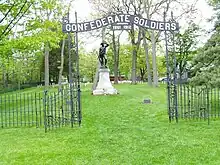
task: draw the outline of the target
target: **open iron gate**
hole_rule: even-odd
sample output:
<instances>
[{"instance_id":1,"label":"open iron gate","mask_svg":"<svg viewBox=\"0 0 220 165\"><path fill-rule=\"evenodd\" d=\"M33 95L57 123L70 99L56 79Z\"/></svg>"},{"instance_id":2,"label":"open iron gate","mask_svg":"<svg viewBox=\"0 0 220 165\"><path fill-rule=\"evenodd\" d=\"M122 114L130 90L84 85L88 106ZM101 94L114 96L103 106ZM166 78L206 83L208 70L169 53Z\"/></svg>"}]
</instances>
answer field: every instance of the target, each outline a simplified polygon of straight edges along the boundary
<instances>
[{"instance_id":1,"label":"open iron gate","mask_svg":"<svg viewBox=\"0 0 220 165\"><path fill-rule=\"evenodd\" d=\"M219 118L220 116L220 89L209 86L197 86L191 85L187 79L183 79L178 67L177 56L175 48L175 37L177 32L171 31L164 31L166 50L166 58L167 80L167 94L168 114L170 122L174 121L178 122L180 119L189 120L196 120L194 121L205 120L210 124L210 119ZM171 18L170 22L175 22L171 13ZM165 17L164 15L164 23L165 21Z\"/></svg>"},{"instance_id":2,"label":"open iron gate","mask_svg":"<svg viewBox=\"0 0 220 165\"><path fill-rule=\"evenodd\" d=\"M80 126L82 117L81 114L80 103L78 97L78 90L70 90L70 86L64 86L64 89L62 89L57 92L51 92L45 91L44 94L44 101L43 99L44 105L44 124L46 133L49 130L54 129L65 126L69 126L68 125L72 127L76 124Z\"/></svg>"}]
</instances>

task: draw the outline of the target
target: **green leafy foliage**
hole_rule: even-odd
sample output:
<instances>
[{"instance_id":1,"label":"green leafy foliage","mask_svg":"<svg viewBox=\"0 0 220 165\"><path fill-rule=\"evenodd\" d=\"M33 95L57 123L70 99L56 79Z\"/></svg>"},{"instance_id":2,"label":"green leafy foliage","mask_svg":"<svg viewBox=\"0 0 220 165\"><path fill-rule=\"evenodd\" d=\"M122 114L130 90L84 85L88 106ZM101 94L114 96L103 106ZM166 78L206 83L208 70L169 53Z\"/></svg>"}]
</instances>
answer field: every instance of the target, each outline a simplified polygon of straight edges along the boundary
<instances>
[{"instance_id":1,"label":"green leafy foliage","mask_svg":"<svg viewBox=\"0 0 220 165\"><path fill-rule=\"evenodd\" d=\"M42 65L45 48L46 43L49 43L49 47L52 54L50 65L53 68L50 68L51 72L51 76L54 77L55 72L57 72L57 66L54 65L54 61L59 59L60 47L60 41L65 37L61 30L61 22L62 18L67 11L66 4L58 0L40 0L36 1L28 0L14 0L10 1L3 1L0 5L0 14L5 15L5 17L0 27L0 35L4 33L5 28L8 26L13 29L8 34L4 34L4 37L0 39L0 57L1 61L0 63L1 69L0 73L1 85L6 86L10 84L18 84L18 79L20 83L29 83L33 81L38 82L43 81L43 77L44 71L42 71ZM18 20L18 17L27 10L22 19ZM10 25L10 21L14 22ZM17 13L19 15L16 17ZM21 13L18 12L21 10ZM17 25L14 27L12 26Z\"/></svg>"},{"instance_id":2,"label":"green leafy foliage","mask_svg":"<svg viewBox=\"0 0 220 165\"><path fill-rule=\"evenodd\" d=\"M198 55L194 58L193 63L193 76L194 76L191 81L192 84L197 85L199 85L220 86L220 77L219 73L220 69L220 55L219 57L220 51L220 26L219 19L220 21L219 13L216 14L217 19L215 23L214 30L212 35L208 41L205 44L199 51ZM219 5L219 1L212 1L213 3L212 5L216 7Z\"/></svg>"},{"instance_id":3,"label":"green leafy foliage","mask_svg":"<svg viewBox=\"0 0 220 165\"><path fill-rule=\"evenodd\" d=\"M94 49L92 52L88 53L87 53L83 51L80 52L80 75L85 78L87 79L87 81L93 82L93 79L96 72L98 59L98 51L97 53Z\"/></svg>"},{"instance_id":4,"label":"green leafy foliage","mask_svg":"<svg viewBox=\"0 0 220 165\"><path fill-rule=\"evenodd\" d=\"M194 55L195 57L196 52L196 48L195 47L197 43L197 38L199 35L198 36L199 27L195 23L191 23L187 29L181 34L182 33L177 33L176 38L176 44L175 42L176 49L177 63L179 70L181 76L185 70L186 68L187 70L187 65L192 59Z\"/></svg>"},{"instance_id":5,"label":"green leafy foliage","mask_svg":"<svg viewBox=\"0 0 220 165\"><path fill-rule=\"evenodd\" d=\"M122 44L120 47L119 62L119 71L121 75L125 75L128 78L130 78L132 69L132 51L133 49L131 45ZM147 76L146 73L147 73L146 66L146 58L144 49L141 45L140 47L137 56L137 72L138 78L139 76L141 80L145 80ZM159 55L157 56L157 60L158 72L160 76L163 76L165 73L166 69L164 65L164 55ZM114 57L112 47L110 47L107 54L108 58L108 62L110 70L113 71L114 65ZM151 67L152 65L152 51L149 51L150 63ZM112 73L113 75L113 72Z\"/></svg>"},{"instance_id":6,"label":"green leafy foliage","mask_svg":"<svg viewBox=\"0 0 220 165\"><path fill-rule=\"evenodd\" d=\"M61 55L62 40L59 44L59 46L51 49L50 54L49 64L50 72L50 82L56 83L57 85L59 77L59 73L61 62ZM65 44L64 51L64 60L63 76L69 78L68 76L69 70L69 61L68 50L68 46L69 45ZM44 69L45 63L45 59L43 58L41 63L40 66L40 71L42 74L43 76L45 73L45 67ZM73 60L75 54L72 51L71 54Z\"/></svg>"},{"instance_id":7,"label":"green leafy foliage","mask_svg":"<svg viewBox=\"0 0 220 165\"><path fill-rule=\"evenodd\" d=\"M189 71L192 66L192 62L193 56L194 58L197 53L197 49L196 47L197 43L197 39L199 35L199 27L195 23L191 22L186 30L185 29L182 33L178 33L174 34L174 46L173 43L167 43L171 45L172 45L169 50L169 62L171 67L171 72L174 72L174 55L176 58L176 68L178 68L177 72L182 79L184 73ZM170 36L168 37L172 38L173 36L173 34L169 34ZM164 67L166 62L164 58ZM175 54L174 52L175 49Z\"/></svg>"},{"instance_id":8,"label":"green leafy foliage","mask_svg":"<svg viewBox=\"0 0 220 165\"><path fill-rule=\"evenodd\" d=\"M220 54L220 49L219 45L220 41L220 32L218 28L216 31L201 50L194 60L194 72L195 76L192 80L193 83L196 84L203 85L201 84L213 85L215 86L220 84L219 82L220 77L219 76L219 72L220 68L219 67L220 61L219 52Z\"/></svg>"}]
</instances>

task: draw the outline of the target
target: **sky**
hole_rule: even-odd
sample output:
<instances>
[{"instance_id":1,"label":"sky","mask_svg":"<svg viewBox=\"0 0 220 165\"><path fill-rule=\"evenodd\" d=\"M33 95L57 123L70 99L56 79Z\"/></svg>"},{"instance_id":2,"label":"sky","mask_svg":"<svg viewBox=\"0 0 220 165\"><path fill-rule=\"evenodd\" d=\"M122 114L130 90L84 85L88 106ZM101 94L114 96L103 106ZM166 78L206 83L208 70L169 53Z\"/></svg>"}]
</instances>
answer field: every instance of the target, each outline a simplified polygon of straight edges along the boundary
<instances>
[{"instance_id":1,"label":"sky","mask_svg":"<svg viewBox=\"0 0 220 165\"><path fill-rule=\"evenodd\" d=\"M207 4L206 0L198 0L196 7L198 10L196 17L194 20L194 22L200 25L200 27L201 27L206 30L210 30L213 26L213 24L207 22L207 19L211 18L214 12L211 7ZM88 21L92 20L91 19L90 15L93 11L90 4L89 4L88 0L75 0L73 4L74 6L71 10L70 20L71 22L74 21L74 13L76 10L78 17L78 22ZM101 38L96 38L92 37L87 33L88 34L82 33L79 34L79 39L84 42L84 45L83 45L86 51L91 51L92 49L96 49L100 46ZM206 41L209 37L210 36L204 33L199 39L201 44L205 43ZM179 22L180 26L184 28L187 24L185 20L182 20ZM125 32L123 36L122 34L122 41L120 42L125 42L127 37L126 36ZM191 0L184 0L187 1L193 1ZM71 16L72 14L72 18Z\"/></svg>"}]
</instances>

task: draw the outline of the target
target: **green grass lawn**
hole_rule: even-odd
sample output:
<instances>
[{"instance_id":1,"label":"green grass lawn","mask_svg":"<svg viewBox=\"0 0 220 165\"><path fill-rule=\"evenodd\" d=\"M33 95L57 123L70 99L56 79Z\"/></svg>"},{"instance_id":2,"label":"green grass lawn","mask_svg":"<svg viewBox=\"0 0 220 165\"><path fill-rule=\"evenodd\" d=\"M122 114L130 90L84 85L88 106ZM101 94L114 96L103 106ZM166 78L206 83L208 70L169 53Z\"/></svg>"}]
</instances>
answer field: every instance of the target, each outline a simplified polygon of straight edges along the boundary
<instances>
[{"instance_id":1,"label":"green grass lawn","mask_svg":"<svg viewBox=\"0 0 220 165\"><path fill-rule=\"evenodd\" d=\"M83 89L82 96L82 105L83 119L81 128L77 127L72 129L67 127L56 129L44 134L44 128L8 128L0 129L0 165L32 165L36 164L67 165L71 164L82 165L80 164L97 165L123 165L121 164L130 165L162 164L173 165L188 165L190 164L197 165L201 164L220 165L220 121L211 121L209 126L206 121L181 121L177 124L168 122L165 87L156 88L151 88L144 85L117 85L116 87L119 91L121 95L113 96L92 96L89 88ZM153 104L142 104L144 98L152 98Z\"/></svg>"}]
</instances>

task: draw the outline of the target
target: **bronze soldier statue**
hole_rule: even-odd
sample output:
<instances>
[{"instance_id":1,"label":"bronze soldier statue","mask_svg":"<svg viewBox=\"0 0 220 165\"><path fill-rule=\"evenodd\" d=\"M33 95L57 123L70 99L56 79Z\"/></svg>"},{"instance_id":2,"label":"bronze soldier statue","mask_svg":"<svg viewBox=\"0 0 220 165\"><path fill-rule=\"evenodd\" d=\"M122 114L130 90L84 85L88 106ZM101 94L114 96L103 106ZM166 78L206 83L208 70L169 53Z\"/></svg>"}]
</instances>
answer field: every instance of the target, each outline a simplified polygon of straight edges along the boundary
<instances>
[{"instance_id":1,"label":"bronze soldier statue","mask_svg":"<svg viewBox=\"0 0 220 165\"><path fill-rule=\"evenodd\" d=\"M110 45L106 43L102 43L100 44L101 46L99 49L99 56L98 57L102 68L103 67L107 68L107 61L106 52L106 48Z\"/></svg>"}]
</instances>

